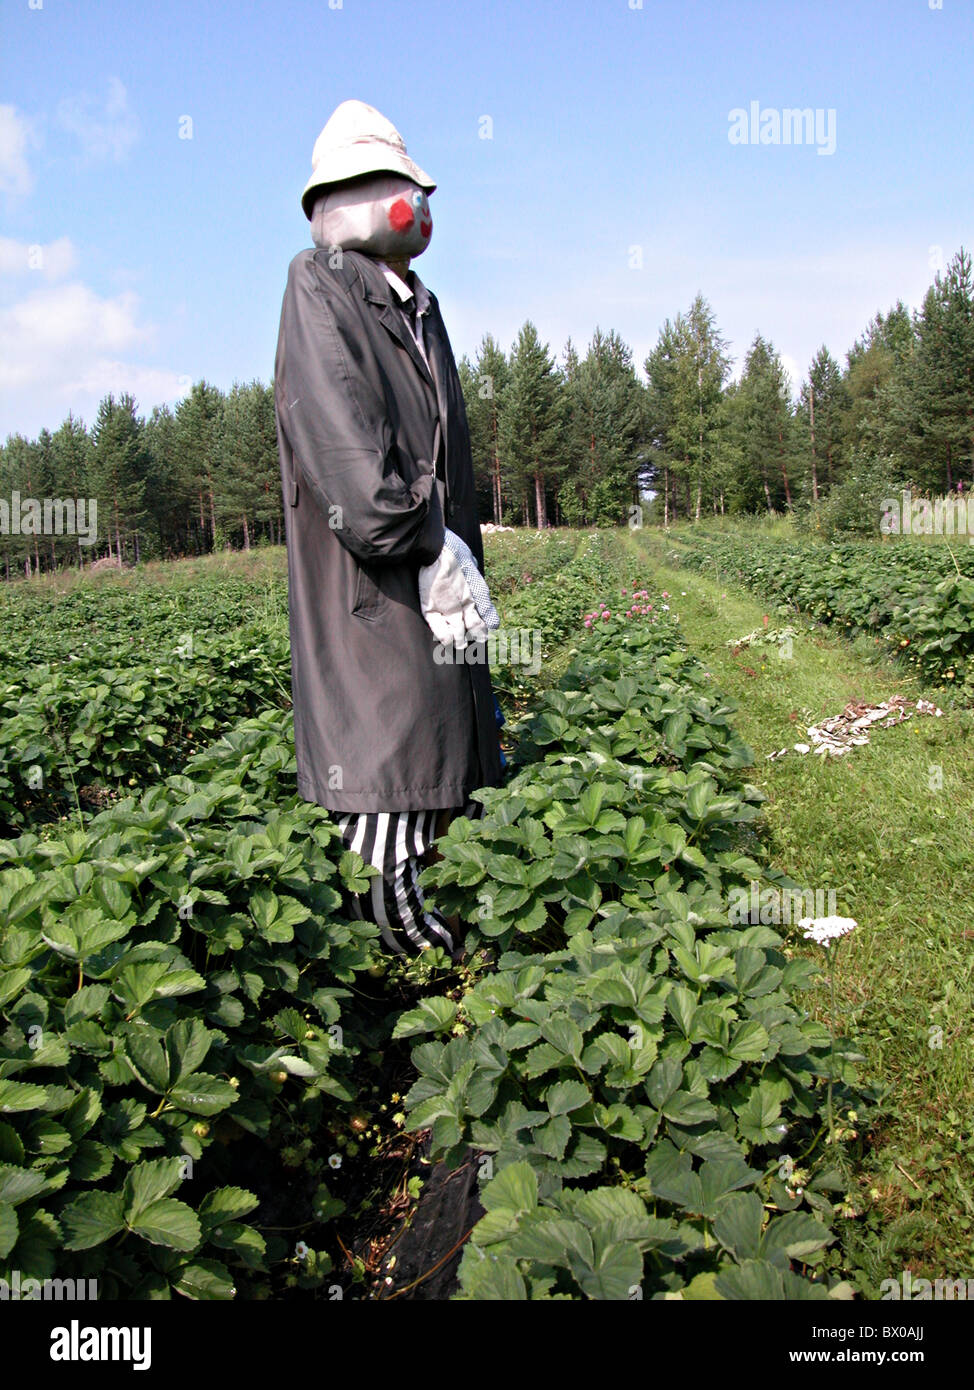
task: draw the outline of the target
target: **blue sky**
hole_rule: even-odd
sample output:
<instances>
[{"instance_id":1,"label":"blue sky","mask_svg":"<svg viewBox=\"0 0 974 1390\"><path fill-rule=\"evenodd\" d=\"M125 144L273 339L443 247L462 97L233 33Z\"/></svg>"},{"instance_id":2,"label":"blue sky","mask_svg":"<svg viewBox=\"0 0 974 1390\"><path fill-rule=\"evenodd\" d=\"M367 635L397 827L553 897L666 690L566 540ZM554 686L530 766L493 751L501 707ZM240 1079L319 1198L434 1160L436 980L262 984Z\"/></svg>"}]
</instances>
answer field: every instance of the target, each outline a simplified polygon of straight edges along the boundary
<instances>
[{"instance_id":1,"label":"blue sky","mask_svg":"<svg viewBox=\"0 0 974 1390\"><path fill-rule=\"evenodd\" d=\"M354 96L375 105L400 128L411 156L436 180L433 241L413 267L438 295L457 359L490 331L507 349L528 317L559 359L568 336L583 352L595 327L617 330L632 347L639 372L663 324L703 292L738 363L758 330L772 340L798 383L821 342L840 359L874 313L897 300L918 305L938 262L974 240L971 158L973 0L816 0L478 0L425 0L268 0L69 3L65 0L0 0L5 67L0 103L0 435L57 427L70 408L89 423L104 392L131 389L142 412L179 398L200 376L220 386L271 375L287 262L311 240L299 203L316 136L338 102ZM730 111L759 108L834 111L835 153L807 144L731 144Z\"/></svg>"}]
</instances>

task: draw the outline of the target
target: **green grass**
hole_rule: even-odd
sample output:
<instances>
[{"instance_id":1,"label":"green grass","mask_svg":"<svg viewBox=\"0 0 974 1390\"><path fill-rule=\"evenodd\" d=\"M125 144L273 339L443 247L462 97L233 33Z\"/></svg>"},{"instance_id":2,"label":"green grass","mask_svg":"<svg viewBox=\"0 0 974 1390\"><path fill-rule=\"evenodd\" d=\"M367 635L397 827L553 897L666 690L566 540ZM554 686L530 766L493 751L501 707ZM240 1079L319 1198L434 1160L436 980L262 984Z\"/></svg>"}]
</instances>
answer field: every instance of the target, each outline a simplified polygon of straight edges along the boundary
<instances>
[{"instance_id":1,"label":"green grass","mask_svg":"<svg viewBox=\"0 0 974 1390\"><path fill-rule=\"evenodd\" d=\"M792 541L805 533L793 514L776 512L769 514L739 515L704 514L699 522L682 519L672 524L667 531L649 532L677 540L682 535L717 534L752 535L764 540L773 539Z\"/></svg>"},{"instance_id":2,"label":"green grass","mask_svg":"<svg viewBox=\"0 0 974 1390\"><path fill-rule=\"evenodd\" d=\"M974 723L969 712L950 708L950 691L920 688L915 678L875 657L867 645L813 632L800 622L790 661L760 647L735 656L725 642L763 626L784 626L759 599L692 572L657 563L674 548L658 534L643 532L623 537L631 553L648 556L654 586L667 589L691 650L704 662L721 690L740 702L736 728L757 754L753 780L768 794L767 827L776 865L806 887L836 890L838 915L855 917L859 925L839 951L840 1019L829 1019L826 990L806 1001L810 1010L855 1039L866 1059L862 1071L888 1088L888 1118L870 1141L855 1207L859 1216L846 1227L847 1252L867 1288L907 1267L924 1276L965 1275L970 1265L974 1216L974 1139L969 1126L974 1100L971 1018L974 1011L974 861L969 838L974 809ZM795 753L768 763L766 753L804 740L805 725L840 711L849 700L877 702L898 693L912 700L922 693L945 710L944 718L915 717L898 727L873 730L870 745L829 760Z\"/></svg>"},{"instance_id":3,"label":"green grass","mask_svg":"<svg viewBox=\"0 0 974 1390\"><path fill-rule=\"evenodd\" d=\"M108 567L96 572L68 567L54 572L46 572L28 579L16 579L4 590L8 594L46 594L52 597L79 587L108 590L138 590L150 585L161 584L167 587L191 587L206 579L249 578L286 574L286 551L284 546L262 546L246 551L223 551L175 560L153 560L127 566L121 570Z\"/></svg>"}]
</instances>

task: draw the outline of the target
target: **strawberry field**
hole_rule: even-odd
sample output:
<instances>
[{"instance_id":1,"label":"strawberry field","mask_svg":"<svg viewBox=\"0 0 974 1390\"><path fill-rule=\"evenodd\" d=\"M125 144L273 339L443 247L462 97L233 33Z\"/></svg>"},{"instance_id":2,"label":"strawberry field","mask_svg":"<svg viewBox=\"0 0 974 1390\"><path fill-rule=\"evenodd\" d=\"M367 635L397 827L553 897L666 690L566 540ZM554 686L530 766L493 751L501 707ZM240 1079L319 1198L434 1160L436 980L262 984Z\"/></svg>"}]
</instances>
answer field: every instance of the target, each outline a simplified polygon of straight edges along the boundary
<instances>
[{"instance_id":1,"label":"strawberry field","mask_svg":"<svg viewBox=\"0 0 974 1390\"><path fill-rule=\"evenodd\" d=\"M396 1244L422 1204L432 1164L473 1170L478 1201L451 1292L460 1299L836 1299L854 1295L844 1240L856 1167L879 1096L850 1040L812 1016L807 1003L825 977L796 928L729 921L728 895L750 883L799 888L775 866L764 829L764 793L747 778L755 756L734 730L738 710L686 643L679 615L642 557L611 532L489 537L487 575L505 626L539 634L540 670L499 666L495 680L508 720L509 783L482 793L483 821L454 820L422 882L441 909L467 922L467 962L457 967L435 949L412 963L391 962L349 905L372 871L343 846L329 813L296 795L283 570L278 556L256 575L198 572L185 584L81 585L62 594L22 588L4 612L0 701L0 1015L0 1267L31 1277L98 1278L103 1298L423 1298L426 1274L400 1275ZM864 581L865 555L823 560L831 587L796 556L736 551L685 547L683 564L718 564L820 615L898 635L906 620ZM916 577L924 602L961 601L974 578ZM961 679L970 631L940 650Z\"/></svg>"},{"instance_id":2,"label":"strawberry field","mask_svg":"<svg viewBox=\"0 0 974 1390\"><path fill-rule=\"evenodd\" d=\"M804 613L819 624L870 637L890 655L902 658L924 678L966 687L968 698L974 698L974 551L961 540L956 547L926 545L909 541L849 542L827 546L812 541L785 543L751 537L710 535L705 537L684 537L669 557L682 565L740 583L780 602L780 614Z\"/></svg>"}]
</instances>

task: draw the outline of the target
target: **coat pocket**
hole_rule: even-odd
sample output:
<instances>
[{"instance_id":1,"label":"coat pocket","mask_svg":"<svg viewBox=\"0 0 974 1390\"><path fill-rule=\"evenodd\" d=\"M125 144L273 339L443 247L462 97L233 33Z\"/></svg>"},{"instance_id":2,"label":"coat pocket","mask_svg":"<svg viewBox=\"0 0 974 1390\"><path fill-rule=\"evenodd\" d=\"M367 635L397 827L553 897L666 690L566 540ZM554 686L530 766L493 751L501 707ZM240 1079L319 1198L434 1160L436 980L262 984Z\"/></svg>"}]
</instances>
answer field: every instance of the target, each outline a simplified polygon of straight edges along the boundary
<instances>
[{"instance_id":1,"label":"coat pocket","mask_svg":"<svg viewBox=\"0 0 974 1390\"><path fill-rule=\"evenodd\" d=\"M351 611L354 616L370 619L375 618L381 596L381 592L373 566L365 562L358 562L356 584L353 606Z\"/></svg>"}]
</instances>

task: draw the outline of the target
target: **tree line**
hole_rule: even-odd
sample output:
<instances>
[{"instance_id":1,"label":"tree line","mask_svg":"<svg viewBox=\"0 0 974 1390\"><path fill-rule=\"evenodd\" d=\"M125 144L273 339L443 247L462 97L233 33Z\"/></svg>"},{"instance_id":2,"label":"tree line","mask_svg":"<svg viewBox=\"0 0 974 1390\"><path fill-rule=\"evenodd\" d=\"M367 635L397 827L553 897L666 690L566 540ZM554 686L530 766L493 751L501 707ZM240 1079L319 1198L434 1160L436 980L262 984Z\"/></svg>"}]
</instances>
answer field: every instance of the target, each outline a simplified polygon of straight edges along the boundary
<instances>
[{"instance_id":1,"label":"tree line","mask_svg":"<svg viewBox=\"0 0 974 1390\"><path fill-rule=\"evenodd\" d=\"M937 496L974 485L974 290L971 256L962 248L930 286L919 309L911 313L901 301L871 321L840 365L824 345L816 352L794 398L779 351L759 333L750 344L737 380L710 305L699 294L686 311L666 320L643 366L645 383L636 375L630 350L615 333L597 330L582 360L569 340L559 366L527 322L508 356L486 334L473 360L460 362L482 515L507 524L621 524L629 507L654 493L649 515L665 524L710 513L793 512L815 508L850 529L876 529L878 501L896 487L910 486L916 495Z\"/></svg>"},{"instance_id":2,"label":"tree line","mask_svg":"<svg viewBox=\"0 0 974 1390\"><path fill-rule=\"evenodd\" d=\"M507 354L488 332L471 361L465 354L458 364L467 412L481 518L503 525L620 525L637 502L662 523L714 513L819 511L837 527L875 529L874 505L900 485L931 497L974 486L974 280L970 253L961 248L912 313L900 302L871 321L840 363L822 345L794 396L779 351L759 333L750 345L737 378L709 302L698 294L688 309L665 321L638 376L630 347L614 332L596 329L583 358L569 338L558 362L528 320ZM0 448L0 557L5 577L108 557L132 562L283 542L283 516L272 387L255 380L225 392L200 380L175 409L157 406L143 419L131 394L105 396L90 429L70 414L55 433L43 429L35 440L11 434ZM96 498L98 509L98 542L88 547L75 535L45 533L14 520L14 499Z\"/></svg>"},{"instance_id":3,"label":"tree line","mask_svg":"<svg viewBox=\"0 0 974 1390\"><path fill-rule=\"evenodd\" d=\"M197 555L224 548L283 542L282 504L272 387L255 380L224 392L200 380L174 410L156 406L148 418L141 417L131 393L103 397L91 430L70 414L55 433L43 429L34 441L13 434L0 449L0 509L6 500L12 519L0 538L4 577L111 557L120 562ZM78 534L37 533L26 520L26 498L93 498L97 505L97 543L89 547ZM11 499L17 494L22 523L15 534Z\"/></svg>"}]
</instances>

